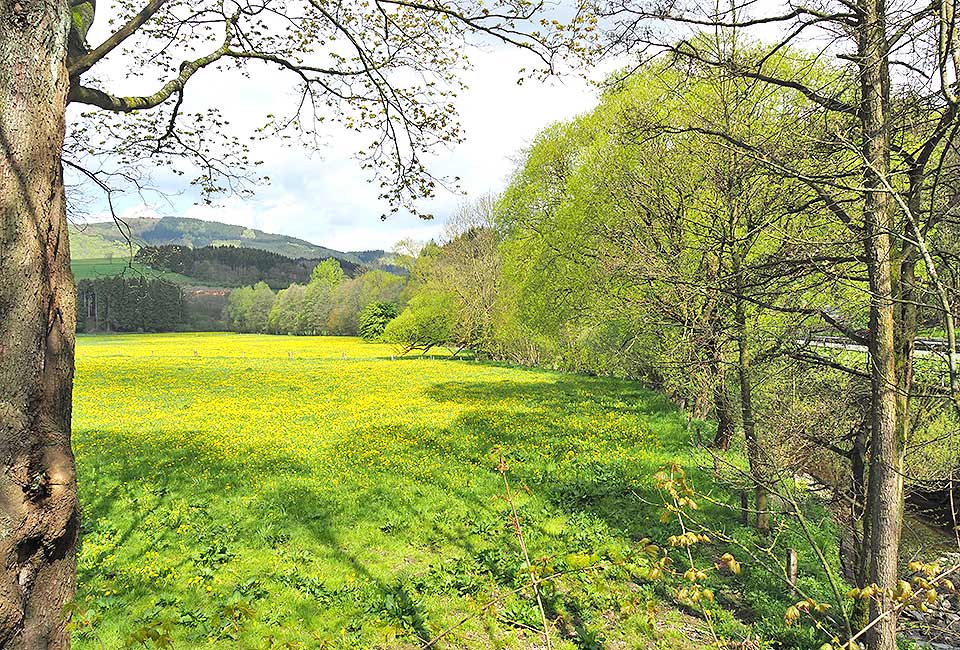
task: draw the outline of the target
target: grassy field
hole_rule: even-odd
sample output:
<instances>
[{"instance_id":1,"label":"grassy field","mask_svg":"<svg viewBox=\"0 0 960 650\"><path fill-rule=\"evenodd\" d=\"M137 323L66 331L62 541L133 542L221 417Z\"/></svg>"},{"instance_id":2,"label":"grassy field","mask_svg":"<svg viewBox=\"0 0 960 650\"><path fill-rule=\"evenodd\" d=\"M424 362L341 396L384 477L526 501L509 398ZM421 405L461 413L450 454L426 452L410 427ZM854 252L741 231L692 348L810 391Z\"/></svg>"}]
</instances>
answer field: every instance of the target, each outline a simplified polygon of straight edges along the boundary
<instances>
[{"instance_id":1,"label":"grassy field","mask_svg":"<svg viewBox=\"0 0 960 650\"><path fill-rule=\"evenodd\" d=\"M119 257L128 257L139 249L138 245L129 245L125 242L107 240L99 234L92 233L86 225L70 225L70 246L72 259L77 260L100 259L110 256Z\"/></svg>"},{"instance_id":2,"label":"grassy field","mask_svg":"<svg viewBox=\"0 0 960 650\"><path fill-rule=\"evenodd\" d=\"M673 589L645 578L651 562L642 537L660 542L680 531L671 523L660 523L653 474L666 464L679 463L701 482L704 452L695 452L683 418L661 397L632 383L445 359L393 358L393 348L352 339L210 334L79 337L74 421L83 513L75 648L157 647L170 641L176 648L419 648L442 634L436 648L543 648L540 615L529 589L530 575L510 520L511 507L497 466L502 453L534 570L539 575L563 574L543 583L543 597L556 649L697 648L708 642L704 623L671 605ZM764 574L747 570L741 577L743 593L761 592L780 621L786 592ZM735 626L733 617L718 609L713 624ZM730 525L727 530L747 542L752 532ZM704 503L703 516L723 517ZM715 499L731 497L711 487Z\"/></svg>"},{"instance_id":3,"label":"grassy field","mask_svg":"<svg viewBox=\"0 0 960 650\"><path fill-rule=\"evenodd\" d=\"M198 285L210 285L180 274L158 270L131 260L128 254L105 258L83 259L73 259L70 264L76 281L104 277L126 276L131 277L144 277L149 279L162 278L181 284Z\"/></svg>"}]
</instances>

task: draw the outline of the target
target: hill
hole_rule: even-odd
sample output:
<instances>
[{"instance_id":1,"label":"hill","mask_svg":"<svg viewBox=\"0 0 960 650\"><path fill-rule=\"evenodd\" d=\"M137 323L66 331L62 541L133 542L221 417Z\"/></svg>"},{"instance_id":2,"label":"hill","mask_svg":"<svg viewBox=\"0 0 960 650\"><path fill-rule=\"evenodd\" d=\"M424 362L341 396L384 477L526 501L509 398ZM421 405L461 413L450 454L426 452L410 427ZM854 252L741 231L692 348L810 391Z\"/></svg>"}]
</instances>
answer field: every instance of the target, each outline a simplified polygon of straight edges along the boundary
<instances>
[{"instance_id":1,"label":"hill","mask_svg":"<svg viewBox=\"0 0 960 650\"><path fill-rule=\"evenodd\" d=\"M406 276L410 272L405 268L397 264L397 256L393 253L380 249L375 250L352 251L347 254L356 257L359 263L364 266L369 268L378 269L397 275Z\"/></svg>"},{"instance_id":2,"label":"hill","mask_svg":"<svg viewBox=\"0 0 960 650\"><path fill-rule=\"evenodd\" d=\"M332 257L357 264L361 263L359 256L317 245L302 239L224 223L181 217L144 218L127 219L133 245L137 248L147 245L182 245L194 248L225 245L243 248L252 248L273 252L286 257L317 259ZM72 255L73 259L106 258L111 251L117 254L129 253L126 240L113 221L90 223L71 228ZM386 254L381 251L368 251L363 254L370 259L375 259L374 253Z\"/></svg>"},{"instance_id":3,"label":"hill","mask_svg":"<svg viewBox=\"0 0 960 650\"><path fill-rule=\"evenodd\" d=\"M378 249L376 250L352 251L347 254L357 259L360 263L369 265L386 264L392 263L395 255L383 250Z\"/></svg>"},{"instance_id":4,"label":"hill","mask_svg":"<svg viewBox=\"0 0 960 650\"><path fill-rule=\"evenodd\" d=\"M291 258L274 252L253 248L244 248L228 245L191 248L183 245L170 245L154 246L143 246L136 254L135 261L161 271L197 278L206 284L212 283L218 286L235 286L252 285L263 280L274 289L283 289L294 283L305 283L309 281L312 271L319 261L314 258ZM359 265L347 260L337 260L347 277L354 277L363 272Z\"/></svg>"},{"instance_id":5,"label":"hill","mask_svg":"<svg viewBox=\"0 0 960 650\"><path fill-rule=\"evenodd\" d=\"M71 260L101 260L113 258L121 258L129 260L138 247L134 246L133 251L125 242L108 239L98 233L94 233L89 230L89 225L76 226L70 225L70 232Z\"/></svg>"}]
</instances>

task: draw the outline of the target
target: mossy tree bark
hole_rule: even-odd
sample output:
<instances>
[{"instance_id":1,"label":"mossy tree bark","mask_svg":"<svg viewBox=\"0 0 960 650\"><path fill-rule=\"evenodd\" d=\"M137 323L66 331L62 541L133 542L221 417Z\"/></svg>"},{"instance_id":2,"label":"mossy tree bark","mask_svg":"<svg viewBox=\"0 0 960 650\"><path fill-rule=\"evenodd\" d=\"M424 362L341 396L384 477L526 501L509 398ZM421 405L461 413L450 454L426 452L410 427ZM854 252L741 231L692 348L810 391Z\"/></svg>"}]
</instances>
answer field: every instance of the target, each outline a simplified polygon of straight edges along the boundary
<instances>
[{"instance_id":1,"label":"mossy tree bark","mask_svg":"<svg viewBox=\"0 0 960 650\"><path fill-rule=\"evenodd\" d=\"M864 0L859 35L859 60L861 88L860 115L863 130L862 153L865 164L864 220L867 263L871 296L870 319L870 349L872 388L872 432L867 503L870 514L870 579L883 590L881 598L871 603L870 616L872 625L867 636L867 645L872 650L895 650L897 622L892 594L898 579L898 557L903 497L903 420L898 416L904 407L898 390L902 387L896 370L911 360L897 359L896 336L896 264L891 235L893 231L892 199L885 186L890 167L889 100L890 75L888 62L885 0Z\"/></svg>"},{"instance_id":2,"label":"mossy tree bark","mask_svg":"<svg viewBox=\"0 0 960 650\"><path fill-rule=\"evenodd\" d=\"M0 464L0 648L21 650L69 648L69 641L63 609L74 595L78 515L74 461L70 444L71 404L75 318L74 287L70 264L61 158L69 80L66 68L69 10L65 0L0 0Z\"/></svg>"}]
</instances>

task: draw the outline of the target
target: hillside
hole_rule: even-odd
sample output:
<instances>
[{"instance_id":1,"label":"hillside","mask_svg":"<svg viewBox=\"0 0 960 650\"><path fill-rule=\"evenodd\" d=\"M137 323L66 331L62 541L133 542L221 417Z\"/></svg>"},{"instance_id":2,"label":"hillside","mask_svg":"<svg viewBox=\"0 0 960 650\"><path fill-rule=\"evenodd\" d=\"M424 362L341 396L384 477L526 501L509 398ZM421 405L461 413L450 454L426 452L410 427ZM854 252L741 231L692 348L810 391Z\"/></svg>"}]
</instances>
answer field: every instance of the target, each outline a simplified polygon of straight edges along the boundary
<instances>
[{"instance_id":1,"label":"hillside","mask_svg":"<svg viewBox=\"0 0 960 650\"><path fill-rule=\"evenodd\" d=\"M188 277L182 274L168 271L145 264L137 260L131 260L128 254L119 256L95 258L74 258L70 264L76 281L123 276L131 278L162 279L184 285L210 285L211 283Z\"/></svg>"},{"instance_id":2,"label":"hillside","mask_svg":"<svg viewBox=\"0 0 960 650\"><path fill-rule=\"evenodd\" d=\"M126 242L108 239L100 234L91 232L90 226L85 225L79 226L70 225L70 236L71 260L101 260L115 257L129 259L138 247L134 246L132 251Z\"/></svg>"},{"instance_id":3,"label":"hillside","mask_svg":"<svg viewBox=\"0 0 960 650\"><path fill-rule=\"evenodd\" d=\"M346 254L352 257L354 257L361 263L371 265L388 262L394 258L394 255L383 250L376 250L352 251Z\"/></svg>"},{"instance_id":4,"label":"hillside","mask_svg":"<svg viewBox=\"0 0 960 650\"><path fill-rule=\"evenodd\" d=\"M214 245L226 245L264 250L292 258L318 259L332 257L356 264L364 263L374 264L387 253L383 251L363 251L362 256L344 252L317 245L302 239L219 222L179 217L163 217L159 218L134 218L127 220L133 245L138 248L144 245L156 246L174 244L197 248ZM117 254L129 253L124 236L114 222L89 223L78 227L71 227L71 240L74 245L72 255L74 259L107 258L110 252Z\"/></svg>"},{"instance_id":5,"label":"hillside","mask_svg":"<svg viewBox=\"0 0 960 650\"><path fill-rule=\"evenodd\" d=\"M253 285L262 280L275 289L283 289L294 283L304 284L309 281L312 270L317 264L317 259L301 258L292 258L273 252L255 248L243 248L230 245L197 247L193 248L181 245L154 246L143 246L136 254L135 261L164 272L181 274L220 286L234 286ZM362 273L361 266L348 260L337 260L347 277L354 277Z\"/></svg>"}]
</instances>

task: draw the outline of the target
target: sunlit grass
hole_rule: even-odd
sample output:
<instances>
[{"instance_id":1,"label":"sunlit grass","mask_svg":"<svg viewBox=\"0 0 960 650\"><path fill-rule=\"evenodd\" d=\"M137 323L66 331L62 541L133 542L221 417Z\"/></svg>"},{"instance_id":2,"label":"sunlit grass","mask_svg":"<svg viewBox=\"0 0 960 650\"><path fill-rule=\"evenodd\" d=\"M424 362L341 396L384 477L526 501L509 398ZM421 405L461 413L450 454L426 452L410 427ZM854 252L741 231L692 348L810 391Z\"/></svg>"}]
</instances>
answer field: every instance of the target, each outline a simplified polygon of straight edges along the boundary
<instances>
[{"instance_id":1,"label":"sunlit grass","mask_svg":"<svg viewBox=\"0 0 960 650\"><path fill-rule=\"evenodd\" d=\"M393 347L353 339L203 334L79 338L74 423L83 512L78 601L95 624L77 636L77 648L122 647L130 634L143 627L168 629L177 647L414 648L498 596L503 600L445 637L439 648L538 648L537 617L529 595L510 593L527 582L496 467L499 453L507 457L531 554L556 570L570 557L610 563L629 555L640 537L656 532L658 511L637 497L655 498L651 475L668 462L696 465L682 417L661 397L632 383L444 359L396 358ZM558 648L645 647L655 636L675 640L651 617L654 589L620 570L565 578L548 600Z\"/></svg>"},{"instance_id":2,"label":"sunlit grass","mask_svg":"<svg viewBox=\"0 0 960 650\"><path fill-rule=\"evenodd\" d=\"M117 255L110 258L78 259L71 260L71 267L75 280L105 278L121 276L132 279L163 279L173 282L184 284L205 285L210 284L187 277L181 274L167 271L161 271L132 260L129 255Z\"/></svg>"}]
</instances>

